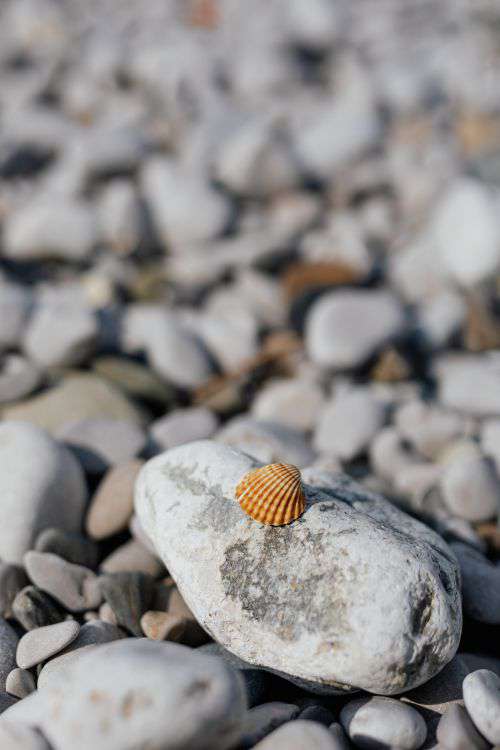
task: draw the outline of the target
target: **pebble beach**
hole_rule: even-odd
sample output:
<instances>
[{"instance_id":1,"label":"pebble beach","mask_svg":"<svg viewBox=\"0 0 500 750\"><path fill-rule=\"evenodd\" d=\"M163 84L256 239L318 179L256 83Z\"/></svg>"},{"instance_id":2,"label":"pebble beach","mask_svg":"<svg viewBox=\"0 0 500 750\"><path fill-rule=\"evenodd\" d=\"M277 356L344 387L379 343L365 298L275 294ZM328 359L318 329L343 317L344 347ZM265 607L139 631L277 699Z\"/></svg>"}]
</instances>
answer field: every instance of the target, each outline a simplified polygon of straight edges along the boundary
<instances>
[{"instance_id":1,"label":"pebble beach","mask_svg":"<svg viewBox=\"0 0 500 750\"><path fill-rule=\"evenodd\" d=\"M500 8L489 0L253 0L5 0L0 5L0 750L499 750L500 738Z\"/></svg>"}]
</instances>

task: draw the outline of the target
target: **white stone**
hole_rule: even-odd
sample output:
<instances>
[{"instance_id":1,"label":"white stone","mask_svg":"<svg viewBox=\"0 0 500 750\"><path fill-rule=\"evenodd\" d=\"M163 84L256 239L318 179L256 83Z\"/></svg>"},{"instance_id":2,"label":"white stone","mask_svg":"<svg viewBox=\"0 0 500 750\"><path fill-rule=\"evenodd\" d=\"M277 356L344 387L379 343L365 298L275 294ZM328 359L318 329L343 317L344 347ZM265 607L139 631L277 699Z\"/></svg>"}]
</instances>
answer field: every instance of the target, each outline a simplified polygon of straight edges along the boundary
<instances>
[{"instance_id":1,"label":"white stone","mask_svg":"<svg viewBox=\"0 0 500 750\"><path fill-rule=\"evenodd\" d=\"M99 196L98 211L100 235L104 242L110 245L116 252L126 255L138 248L141 237L141 209L137 193L132 183L125 179L115 179L109 183Z\"/></svg>"},{"instance_id":2,"label":"white stone","mask_svg":"<svg viewBox=\"0 0 500 750\"><path fill-rule=\"evenodd\" d=\"M443 460L444 468L440 481L440 486L444 501L449 509L453 514L472 522L485 521L494 518L498 514L500 505L500 482L496 473L489 462L485 459L477 445L470 441L464 441L449 449Z\"/></svg>"},{"instance_id":3,"label":"white stone","mask_svg":"<svg viewBox=\"0 0 500 750\"><path fill-rule=\"evenodd\" d=\"M3 750L51 750L47 742L37 730L22 723L9 720L2 719L0 726L0 745Z\"/></svg>"},{"instance_id":4,"label":"white stone","mask_svg":"<svg viewBox=\"0 0 500 750\"><path fill-rule=\"evenodd\" d=\"M355 458L367 448L372 439L383 425L385 413L384 405L375 399L368 388L354 388L349 390L340 390L328 404L323 408L318 420L313 439L314 445L317 451L335 455L344 461L349 461Z\"/></svg>"},{"instance_id":5,"label":"white stone","mask_svg":"<svg viewBox=\"0 0 500 750\"><path fill-rule=\"evenodd\" d=\"M83 201L66 198L59 194L55 194L40 199L19 209L7 217L4 229L4 255L15 260L33 260L54 257L70 261L80 261L89 257L97 238L97 227L94 214L90 206Z\"/></svg>"},{"instance_id":6,"label":"white stone","mask_svg":"<svg viewBox=\"0 0 500 750\"><path fill-rule=\"evenodd\" d=\"M285 4L285 16L284 20L286 31L293 42L307 48L321 52L330 48L340 30L340 26L342 18L340 12L340 5L329 0L311 0L304 4L301 0L291 0Z\"/></svg>"},{"instance_id":7,"label":"white stone","mask_svg":"<svg viewBox=\"0 0 500 750\"><path fill-rule=\"evenodd\" d=\"M143 193L151 210L157 232L165 245L204 241L217 236L221 233L229 219L229 206L224 196L213 189L201 176L183 171L170 160L156 157L144 165L141 177Z\"/></svg>"},{"instance_id":8,"label":"white stone","mask_svg":"<svg viewBox=\"0 0 500 750\"><path fill-rule=\"evenodd\" d=\"M324 403L324 398L322 390L312 379L288 378L277 378L268 382L257 394L252 404L252 415L259 420L267 420L277 422L298 430L307 431L313 429Z\"/></svg>"},{"instance_id":9,"label":"white stone","mask_svg":"<svg viewBox=\"0 0 500 750\"><path fill-rule=\"evenodd\" d=\"M51 684L29 697L29 706L7 711L3 720L21 720L29 724L38 725L53 747L77 750L136 750L140 747L157 750L227 750L235 746L241 733L246 704L244 685L237 672L225 665L223 661L176 644L129 638L93 647L80 659L75 661L60 684Z\"/></svg>"},{"instance_id":10,"label":"white stone","mask_svg":"<svg viewBox=\"0 0 500 750\"><path fill-rule=\"evenodd\" d=\"M443 262L445 269L454 280L467 287L473 286L494 273L500 264L500 244L499 225L495 205L487 189L478 181L468 178L461 178L450 186L437 207L433 219L432 236L439 255Z\"/></svg>"},{"instance_id":11,"label":"white stone","mask_svg":"<svg viewBox=\"0 0 500 750\"><path fill-rule=\"evenodd\" d=\"M395 297L387 291L341 290L327 293L312 306L306 321L306 348L311 359L319 365L336 369L352 368L360 365L380 348L400 332L404 324L403 312Z\"/></svg>"},{"instance_id":12,"label":"white stone","mask_svg":"<svg viewBox=\"0 0 500 750\"><path fill-rule=\"evenodd\" d=\"M297 123L295 134L297 152L307 170L323 179L331 177L339 167L371 146L379 137L380 125L369 80L364 70L351 60L346 60L340 65L339 77L342 81L342 89L337 92L337 96L316 102L307 110L308 120Z\"/></svg>"},{"instance_id":13,"label":"white stone","mask_svg":"<svg viewBox=\"0 0 500 750\"><path fill-rule=\"evenodd\" d=\"M247 118L225 137L219 149L215 164L215 176L234 193L249 196L265 197L273 193L293 188L298 180L298 173L290 146L278 128L274 127L267 117L257 117Z\"/></svg>"},{"instance_id":14,"label":"white stone","mask_svg":"<svg viewBox=\"0 0 500 750\"><path fill-rule=\"evenodd\" d=\"M500 415L500 355L470 355L460 356L456 359L438 363L437 372L439 387L439 397L444 405L470 415L482 417Z\"/></svg>"},{"instance_id":15,"label":"white stone","mask_svg":"<svg viewBox=\"0 0 500 750\"><path fill-rule=\"evenodd\" d=\"M216 439L221 442L245 452L265 463L281 462L290 463L300 468L309 464L314 459L314 454L302 433L281 423L254 419L242 415L238 415L227 422L217 433Z\"/></svg>"},{"instance_id":16,"label":"white stone","mask_svg":"<svg viewBox=\"0 0 500 750\"><path fill-rule=\"evenodd\" d=\"M420 401L410 401L399 408L395 415L395 425L402 437L415 447L421 455L431 460L438 460L440 455L454 441L465 434L467 425L465 420L458 414L435 407Z\"/></svg>"},{"instance_id":17,"label":"white stone","mask_svg":"<svg viewBox=\"0 0 500 750\"><path fill-rule=\"evenodd\" d=\"M212 372L209 360L200 343L187 327L183 325L176 314L171 311L155 305L133 305L128 308L123 325L123 348L129 352L145 351L152 368L160 375L177 386L190 388L198 386L208 380Z\"/></svg>"},{"instance_id":18,"label":"white stone","mask_svg":"<svg viewBox=\"0 0 500 750\"><path fill-rule=\"evenodd\" d=\"M42 301L35 309L25 330L22 343L23 349L27 356L39 365L46 368L55 367L67 367L81 364L92 352L96 345L99 330L97 319L92 309L80 303L78 299L74 301L68 299L67 295L61 295L60 299L56 297L47 302Z\"/></svg>"},{"instance_id":19,"label":"white stone","mask_svg":"<svg viewBox=\"0 0 500 750\"><path fill-rule=\"evenodd\" d=\"M452 337L456 334L464 323L467 311L465 301L459 293L453 290L445 290L423 302L418 311L418 317L422 330L427 341L433 347L437 348L447 345Z\"/></svg>"},{"instance_id":20,"label":"white stone","mask_svg":"<svg viewBox=\"0 0 500 750\"><path fill-rule=\"evenodd\" d=\"M476 727L489 742L496 745L500 742L500 678L495 673L485 669L480 669L468 675L465 679L463 685L464 700L465 706Z\"/></svg>"},{"instance_id":21,"label":"white stone","mask_svg":"<svg viewBox=\"0 0 500 750\"><path fill-rule=\"evenodd\" d=\"M22 562L23 554L32 547L39 532L48 527L55 527L75 532L80 530L86 499L86 488L82 470L70 452L51 438L45 431L29 423L12 421L0 423L0 494L2 498L0 525L0 556L4 561L18 564Z\"/></svg>"},{"instance_id":22,"label":"white stone","mask_svg":"<svg viewBox=\"0 0 500 750\"><path fill-rule=\"evenodd\" d=\"M481 427L480 440L482 449L485 454L486 455L492 458L495 463L498 475L500 475L500 419L487 419L482 422Z\"/></svg>"},{"instance_id":23,"label":"white stone","mask_svg":"<svg viewBox=\"0 0 500 750\"><path fill-rule=\"evenodd\" d=\"M398 748L398 750L418 750L423 744L427 735L427 728L424 719L413 707L393 699L376 696L368 699L364 698L357 699L345 705L340 714L342 725L355 745L360 748L383 747Z\"/></svg>"},{"instance_id":24,"label":"white stone","mask_svg":"<svg viewBox=\"0 0 500 750\"><path fill-rule=\"evenodd\" d=\"M235 499L235 489L242 476L258 464L247 455L213 442L199 441L173 449L147 462L136 483L135 511L197 619L220 644L252 664L281 672L319 691L334 692L356 687L384 694L398 693L429 680L454 656L461 633L461 606L457 565L447 545L434 532L342 475L323 474L321 487L306 486L307 510L298 522L284 527L264 527L245 514Z\"/></svg>"},{"instance_id":25,"label":"white stone","mask_svg":"<svg viewBox=\"0 0 500 750\"><path fill-rule=\"evenodd\" d=\"M8 403L22 398L30 394L39 384L42 377L40 369L31 361L23 357L16 354L5 354L0 361L0 403Z\"/></svg>"},{"instance_id":26,"label":"white stone","mask_svg":"<svg viewBox=\"0 0 500 750\"><path fill-rule=\"evenodd\" d=\"M214 413L208 409L201 407L189 407L171 411L161 418L152 423L150 427L151 435L155 443L163 450L194 440L208 438L212 436L217 429L218 421Z\"/></svg>"}]
</instances>

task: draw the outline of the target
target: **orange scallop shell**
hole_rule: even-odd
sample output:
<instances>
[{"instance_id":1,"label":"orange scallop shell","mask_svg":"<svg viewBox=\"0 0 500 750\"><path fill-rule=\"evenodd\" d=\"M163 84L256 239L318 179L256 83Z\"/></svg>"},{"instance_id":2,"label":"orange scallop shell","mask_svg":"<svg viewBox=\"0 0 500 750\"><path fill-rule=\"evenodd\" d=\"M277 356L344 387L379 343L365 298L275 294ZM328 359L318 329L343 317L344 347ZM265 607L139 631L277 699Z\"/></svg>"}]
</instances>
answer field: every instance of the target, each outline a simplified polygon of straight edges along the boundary
<instances>
[{"instance_id":1,"label":"orange scallop shell","mask_svg":"<svg viewBox=\"0 0 500 750\"><path fill-rule=\"evenodd\" d=\"M244 511L255 520L267 525L279 526L288 524L301 516L305 509L305 498L299 469L292 465L280 463L273 463L249 472L241 480L236 488L236 497Z\"/></svg>"}]
</instances>

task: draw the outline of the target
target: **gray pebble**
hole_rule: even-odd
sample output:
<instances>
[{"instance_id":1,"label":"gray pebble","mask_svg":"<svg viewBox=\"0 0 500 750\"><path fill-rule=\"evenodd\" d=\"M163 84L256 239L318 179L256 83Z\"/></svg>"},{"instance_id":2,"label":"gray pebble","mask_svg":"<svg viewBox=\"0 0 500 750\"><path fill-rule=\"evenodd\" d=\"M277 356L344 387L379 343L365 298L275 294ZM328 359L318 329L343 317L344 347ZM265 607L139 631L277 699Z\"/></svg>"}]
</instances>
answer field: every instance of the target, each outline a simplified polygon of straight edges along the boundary
<instances>
[{"instance_id":1,"label":"gray pebble","mask_svg":"<svg viewBox=\"0 0 500 750\"><path fill-rule=\"evenodd\" d=\"M211 437L217 428L217 419L212 411L204 407L190 407L172 411L163 417L153 422L150 428L152 437L156 445L163 450L194 440L207 438Z\"/></svg>"},{"instance_id":2,"label":"gray pebble","mask_svg":"<svg viewBox=\"0 0 500 750\"><path fill-rule=\"evenodd\" d=\"M13 615L12 607L14 600L17 595L29 582L24 569L19 566L6 563L0 563L0 615L5 618L11 618Z\"/></svg>"},{"instance_id":3,"label":"gray pebble","mask_svg":"<svg viewBox=\"0 0 500 750\"><path fill-rule=\"evenodd\" d=\"M250 454L264 463L281 462L290 463L301 468L311 463L315 456L303 433L276 422L259 421L243 415L239 415L225 423L224 427L217 432L216 439L230 446Z\"/></svg>"},{"instance_id":4,"label":"gray pebble","mask_svg":"<svg viewBox=\"0 0 500 750\"><path fill-rule=\"evenodd\" d=\"M30 304L30 294L25 287L5 281L0 277L0 352L8 349L17 348L24 328Z\"/></svg>"},{"instance_id":5,"label":"gray pebble","mask_svg":"<svg viewBox=\"0 0 500 750\"><path fill-rule=\"evenodd\" d=\"M138 425L128 421L103 418L91 418L65 424L57 433L57 437L72 449L86 472L99 475L111 467L128 462L141 452L145 445L146 437L143 431Z\"/></svg>"},{"instance_id":6,"label":"gray pebble","mask_svg":"<svg viewBox=\"0 0 500 750\"><path fill-rule=\"evenodd\" d=\"M2 618L0 618L0 691L5 690L7 676L16 665L15 654L18 642L18 636L12 627Z\"/></svg>"},{"instance_id":7,"label":"gray pebble","mask_svg":"<svg viewBox=\"0 0 500 750\"><path fill-rule=\"evenodd\" d=\"M149 575L138 572L124 572L101 576L99 584L105 600L110 606L116 617L117 624L140 638L143 634L140 624L140 618L151 606L155 590L154 579Z\"/></svg>"},{"instance_id":8,"label":"gray pebble","mask_svg":"<svg viewBox=\"0 0 500 750\"><path fill-rule=\"evenodd\" d=\"M51 750L48 744L38 730L23 723L5 719L0 724L0 747L4 750Z\"/></svg>"},{"instance_id":9,"label":"gray pebble","mask_svg":"<svg viewBox=\"0 0 500 750\"><path fill-rule=\"evenodd\" d=\"M157 578L163 573L165 569L163 563L157 556L153 554L139 541L132 538L116 549L101 562L100 570L105 573L134 572L141 572Z\"/></svg>"},{"instance_id":10,"label":"gray pebble","mask_svg":"<svg viewBox=\"0 0 500 750\"><path fill-rule=\"evenodd\" d=\"M285 723L254 746L254 750L347 750L348 746L344 738L335 736L332 732L316 722L296 720Z\"/></svg>"},{"instance_id":11,"label":"gray pebble","mask_svg":"<svg viewBox=\"0 0 500 750\"><path fill-rule=\"evenodd\" d=\"M10 695L6 692L0 692L0 714L1 714L13 705L18 702L15 697Z\"/></svg>"},{"instance_id":12,"label":"gray pebble","mask_svg":"<svg viewBox=\"0 0 500 750\"><path fill-rule=\"evenodd\" d=\"M67 620L56 624L46 626L27 632L20 640L18 644L16 657L18 666L24 669L28 669L48 659L62 650L77 637L80 627L78 623L74 620Z\"/></svg>"},{"instance_id":13,"label":"gray pebble","mask_svg":"<svg viewBox=\"0 0 500 750\"><path fill-rule=\"evenodd\" d=\"M52 553L62 558L68 562L93 569L97 566L98 557L99 551L97 545L91 540L79 534L67 532L57 528L47 528L37 537L34 548L38 552L43 552Z\"/></svg>"},{"instance_id":14,"label":"gray pebble","mask_svg":"<svg viewBox=\"0 0 500 750\"><path fill-rule=\"evenodd\" d=\"M454 541L451 546L459 562L462 576L462 591L464 612L470 617L481 622L496 624L500 623L500 568L494 564L478 551L474 549L469 545Z\"/></svg>"},{"instance_id":15,"label":"gray pebble","mask_svg":"<svg viewBox=\"0 0 500 750\"><path fill-rule=\"evenodd\" d=\"M248 711L244 721L241 743L244 747L251 748L262 739L283 724L297 717L300 708L293 704L275 701L257 706Z\"/></svg>"},{"instance_id":16,"label":"gray pebble","mask_svg":"<svg viewBox=\"0 0 500 750\"><path fill-rule=\"evenodd\" d=\"M67 562L62 558L52 553L29 551L24 558L25 567L28 574L33 583L49 594L71 612L78 612L97 608L101 602L101 598L95 574L87 568Z\"/></svg>"},{"instance_id":17,"label":"gray pebble","mask_svg":"<svg viewBox=\"0 0 500 750\"><path fill-rule=\"evenodd\" d=\"M334 716L330 710L320 704L313 704L303 709L299 714L297 718L300 720L314 721L328 727L334 722Z\"/></svg>"},{"instance_id":18,"label":"gray pebble","mask_svg":"<svg viewBox=\"0 0 500 750\"><path fill-rule=\"evenodd\" d=\"M500 677L485 668L471 673L465 679L463 685L463 694L465 706L474 724L481 734L492 744L500 744Z\"/></svg>"},{"instance_id":19,"label":"gray pebble","mask_svg":"<svg viewBox=\"0 0 500 750\"><path fill-rule=\"evenodd\" d=\"M65 613L58 603L43 591L35 586L27 586L16 595L12 605L12 610L14 618L28 631L40 627L61 622L65 617Z\"/></svg>"},{"instance_id":20,"label":"gray pebble","mask_svg":"<svg viewBox=\"0 0 500 750\"><path fill-rule=\"evenodd\" d=\"M63 293L40 303L35 309L24 332L22 346L25 353L31 360L43 368L67 367L79 365L85 361L95 348L99 331L97 318L93 311L78 300L74 301Z\"/></svg>"},{"instance_id":21,"label":"gray pebble","mask_svg":"<svg viewBox=\"0 0 500 750\"><path fill-rule=\"evenodd\" d=\"M8 354L3 356L0 365L0 403L6 403L20 399L28 395L37 388L41 380L41 373L38 367L30 360L17 354Z\"/></svg>"},{"instance_id":22,"label":"gray pebble","mask_svg":"<svg viewBox=\"0 0 500 750\"><path fill-rule=\"evenodd\" d=\"M427 730L425 722L421 715L413 708L395 699L377 696L370 698L360 698L352 701L345 705L340 714L341 723L352 741L360 748L372 748L378 745L389 748L398 748L398 750L416 750L422 746L426 738Z\"/></svg>"},{"instance_id":23,"label":"gray pebble","mask_svg":"<svg viewBox=\"0 0 500 750\"><path fill-rule=\"evenodd\" d=\"M24 698L36 689L36 684L32 673L26 669L15 667L8 675L6 681L6 692L15 697L20 699Z\"/></svg>"},{"instance_id":24,"label":"gray pebble","mask_svg":"<svg viewBox=\"0 0 500 750\"><path fill-rule=\"evenodd\" d=\"M442 716L437 729L437 738L441 747L447 750L488 750L489 745L476 730L464 707L456 704L449 707L445 714Z\"/></svg>"},{"instance_id":25,"label":"gray pebble","mask_svg":"<svg viewBox=\"0 0 500 750\"><path fill-rule=\"evenodd\" d=\"M56 200L48 196L24 206L10 214L4 228L4 256L17 260L31 260L57 257L70 261L80 261L88 257L96 241L96 223L92 210L87 203L58 195Z\"/></svg>"},{"instance_id":26,"label":"gray pebble","mask_svg":"<svg viewBox=\"0 0 500 750\"><path fill-rule=\"evenodd\" d=\"M37 536L43 528L56 525L69 531L75 531L80 527L86 498L86 487L82 469L69 451L38 427L25 421L3 421L0 425L0 494L2 498L0 522L0 557L3 561L19 564L25 552L32 547ZM9 409L22 408L18 405ZM19 414L19 420L24 418Z\"/></svg>"},{"instance_id":27,"label":"gray pebble","mask_svg":"<svg viewBox=\"0 0 500 750\"><path fill-rule=\"evenodd\" d=\"M333 736L335 741L334 750L349 750L352 746L340 723L335 722L330 725L329 730Z\"/></svg>"}]
</instances>

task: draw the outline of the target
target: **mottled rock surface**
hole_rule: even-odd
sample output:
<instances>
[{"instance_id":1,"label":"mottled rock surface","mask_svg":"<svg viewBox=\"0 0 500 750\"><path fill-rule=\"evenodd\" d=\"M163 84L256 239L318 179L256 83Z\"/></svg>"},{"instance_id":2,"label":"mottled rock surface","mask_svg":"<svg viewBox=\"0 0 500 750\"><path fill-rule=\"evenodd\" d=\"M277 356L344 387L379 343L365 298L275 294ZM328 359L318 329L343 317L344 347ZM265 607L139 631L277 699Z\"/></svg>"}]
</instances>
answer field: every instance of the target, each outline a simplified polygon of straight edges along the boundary
<instances>
[{"instance_id":1,"label":"mottled rock surface","mask_svg":"<svg viewBox=\"0 0 500 750\"><path fill-rule=\"evenodd\" d=\"M307 509L301 519L288 527L264 527L247 517L233 498L238 480L257 463L247 455L209 441L200 441L173 449L149 461L140 473L136 489L136 512L188 604L204 628L223 645L248 662L282 672L294 680L308 680L314 690L332 692L360 688L384 694L400 693L431 678L453 657L460 636L461 620L458 568L452 552L435 533L341 475L322 473L322 487L306 486Z\"/></svg>"}]
</instances>

